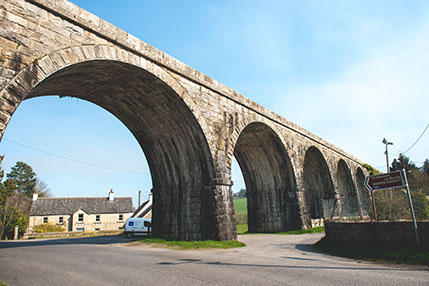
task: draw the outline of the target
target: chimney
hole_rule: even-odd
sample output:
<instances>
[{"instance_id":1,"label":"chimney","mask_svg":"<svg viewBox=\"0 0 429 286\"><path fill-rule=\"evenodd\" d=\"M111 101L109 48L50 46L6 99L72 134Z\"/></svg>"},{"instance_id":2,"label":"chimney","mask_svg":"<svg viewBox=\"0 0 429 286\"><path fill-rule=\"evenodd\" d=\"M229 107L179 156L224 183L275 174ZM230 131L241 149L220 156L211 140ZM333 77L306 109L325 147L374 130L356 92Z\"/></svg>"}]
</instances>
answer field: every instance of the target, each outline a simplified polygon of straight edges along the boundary
<instances>
[{"instance_id":1,"label":"chimney","mask_svg":"<svg viewBox=\"0 0 429 286\"><path fill-rule=\"evenodd\" d=\"M109 193L109 201L113 201L114 199L114 193L112 189L111 189Z\"/></svg>"},{"instance_id":2,"label":"chimney","mask_svg":"<svg viewBox=\"0 0 429 286\"><path fill-rule=\"evenodd\" d=\"M153 200L153 196L151 192L149 195L149 204L151 204L152 206Z\"/></svg>"},{"instance_id":3,"label":"chimney","mask_svg":"<svg viewBox=\"0 0 429 286\"><path fill-rule=\"evenodd\" d=\"M38 194L37 189L33 194L33 201L37 201L38 197Z\"/></svg>"}]
</instances>

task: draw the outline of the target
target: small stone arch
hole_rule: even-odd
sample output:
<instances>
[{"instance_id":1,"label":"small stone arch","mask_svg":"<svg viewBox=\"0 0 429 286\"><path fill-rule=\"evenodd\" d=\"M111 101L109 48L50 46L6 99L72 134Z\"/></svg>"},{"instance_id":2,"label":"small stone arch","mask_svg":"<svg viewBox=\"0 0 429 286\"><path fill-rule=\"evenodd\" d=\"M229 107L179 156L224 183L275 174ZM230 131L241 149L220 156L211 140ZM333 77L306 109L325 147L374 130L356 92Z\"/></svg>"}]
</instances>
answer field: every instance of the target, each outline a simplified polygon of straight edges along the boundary
<instances>
[{"instance_id":1,"label":"small stone arch","mask_svg":"<svg viewBox=\"0 0 429 286\"><path fill-rule=\"evenodd\" d=\"M305 192L305 198L306 202L308 219L311 220L316 220L330 217L334 205L335 197L335 191L331 173L326 160L323 154L316 146L312 145L306 150L303 167L303 184ZM306 224L311 225L309 220Z\"/></svg>"},{"instance_id":2,"label":"small stone arch","mask_svg":"<svg viewBox=\"0 0 429 286\"><path fill-rule=\"evenodd\" d=\"M229 167L233 154L238 162L244 178L246 186L248 213L248 221L249 231L254 232L276 232L297 229L301 227L299 216L299 208L296 195L296 181L294 171L289 156L285 147L285 142L276 130L267 122L256 117L252 116L242 121L235 130L232 136L232 141L230 145L232 150L228 150L228 161Z\"/></svg>"},{"instance_id":3,"label":"small stone arch","mask_svg":"<svg viewBox=\"0 0 429 286\"><path fill-rule=\"evenodd\" d=\"M267 119L266 117L260 116L256 114L251 115L246 117L240 120L239 121L233 130L230 136L229 143L226 150L225 154L226 160L226 164L229 168L228 170L230 174L230 169L235 148L240 135L241 135L243 130L248 126L253 123L261 123L269 127L277 136L286 150L287 143L286 142L280 131L272 121ZM294 176L295 178L295 171Z\"/></svg>"},{"instance_id":4,"label":"small stone arch","mask_svg":"<svg viewBox=\"0 0 429 286\"><path fill-rule=\"evenodd\" d=\"M346 162L342 159L338 160L337 173L337 180L338 194L340 198L344 197L344 199L340 199L342 216L347 217L355 217L359 216L359 201L358 196L353 180L350 170Z\"/></svg>"},{"instance_id":5,"label":"small stone arch","mask_svg":"<svg viewBox=\"0 0 429 286\"><path fill-rule=\"evenodd\" d=\"M357 167L356 170L356 183L359 194L360 201L363 215L368 217L370 212L371 206L371 199L369 190L364 186L365 176L365 174L361 167Z\"/></svg>"}]
</instances>

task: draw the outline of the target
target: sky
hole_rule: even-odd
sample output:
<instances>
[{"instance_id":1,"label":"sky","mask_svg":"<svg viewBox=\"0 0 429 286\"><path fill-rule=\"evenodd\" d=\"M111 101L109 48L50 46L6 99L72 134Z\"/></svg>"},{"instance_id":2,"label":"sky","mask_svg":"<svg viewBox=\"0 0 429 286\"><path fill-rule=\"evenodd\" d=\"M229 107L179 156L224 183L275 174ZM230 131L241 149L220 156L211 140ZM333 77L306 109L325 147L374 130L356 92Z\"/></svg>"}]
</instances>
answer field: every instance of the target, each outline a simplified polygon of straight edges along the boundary
<instances>
[{"instance_id":1,"label":"sky","mask_svg":"<svg viewBox=\"0 0 429 286\"><path fill-rule=\"evenodd\" d=\"M394 144L389 147L389 162L413 145L429 123L429 79L429 1L334 1L228 0L207 1L93 0L73 0L72 2L240 93L315 134L381 171L386 171L385 146L382 142L383 137ZM95 105L74 98L42 97L23 101L13 116L0 145L0 154L6 155L2 165L6 172L19 160L31 165L40 178L47 183L55 197L104 196L113 188L116 196L132 196L136 207L140 189L145 201L151 189L150 173L142 150L130 132L112 115ZM429 156L429 130L406 155L419 166ZM234 192L244 188L244 182L236 162L233 167Z\"/></svg>"}]
</instances>

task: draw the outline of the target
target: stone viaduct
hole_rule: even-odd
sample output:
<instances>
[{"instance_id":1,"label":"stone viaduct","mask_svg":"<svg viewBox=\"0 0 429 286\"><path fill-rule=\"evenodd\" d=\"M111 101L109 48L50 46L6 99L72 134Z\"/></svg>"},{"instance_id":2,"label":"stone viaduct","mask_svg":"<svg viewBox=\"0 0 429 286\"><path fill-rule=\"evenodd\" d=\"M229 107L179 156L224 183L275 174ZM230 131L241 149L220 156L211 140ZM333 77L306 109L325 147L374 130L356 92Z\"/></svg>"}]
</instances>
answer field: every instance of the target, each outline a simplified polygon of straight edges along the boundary
<instances>
[{"instance_id":1,"label":"stone viaduct","mask_svg":"<svg viewBox=\"0 0 429 286\"><path fill-rule=\"evenodd\" d=\"M52 95L71 96L94 103L112 113L132 132L144 151L151 171L154 201L153 234L170 239L206 239L225 240L236 239L236 226L232 195L231 167L232 157L236 157L244 176L248 197L249 230L253 232L273 232L309 228L312 220L331 216L335 198L344 197L341 201L343 216L362 216L368 213L368 195L363 188L363 180L367 173L360 161L329 143L190 67L71 3L64 0L0 0L0 44L1 48L0 85L0 140L12 115L24 99Z\"/></svg>"}]
</instances>

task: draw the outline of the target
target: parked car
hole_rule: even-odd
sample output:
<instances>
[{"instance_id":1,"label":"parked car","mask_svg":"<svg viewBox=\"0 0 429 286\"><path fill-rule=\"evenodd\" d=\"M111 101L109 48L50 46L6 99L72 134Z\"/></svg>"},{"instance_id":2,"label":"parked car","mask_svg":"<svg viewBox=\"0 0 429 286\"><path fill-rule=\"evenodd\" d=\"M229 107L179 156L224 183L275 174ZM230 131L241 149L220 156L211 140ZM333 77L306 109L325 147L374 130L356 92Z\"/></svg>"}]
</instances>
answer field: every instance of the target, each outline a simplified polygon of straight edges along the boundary
<instances>
[{"instance_id":1,"label":"parked car","mask_svg":"<svg viewBox=\"0 0 429 286\"><path fill-rule=\"evenodd\" d=\"M136 235L149 235L151 234L152 226L151 219L145 218L130 218L126 221L125 225L124 229L125 229L124 233L130 238Z\"/></svg>"}]
</instances>

